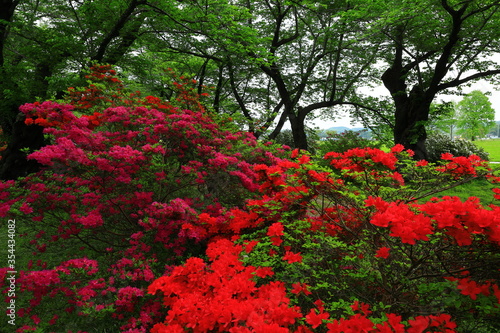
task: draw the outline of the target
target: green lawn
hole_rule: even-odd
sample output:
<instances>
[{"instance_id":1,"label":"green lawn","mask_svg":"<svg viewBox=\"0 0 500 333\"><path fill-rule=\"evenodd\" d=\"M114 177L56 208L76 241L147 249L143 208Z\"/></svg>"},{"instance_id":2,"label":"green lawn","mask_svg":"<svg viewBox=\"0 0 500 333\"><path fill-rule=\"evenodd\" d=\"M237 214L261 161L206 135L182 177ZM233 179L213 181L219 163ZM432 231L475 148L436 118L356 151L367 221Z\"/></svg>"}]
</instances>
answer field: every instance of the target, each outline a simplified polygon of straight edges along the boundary
<instances>
[{"instance_id":1,"label":"green lawn","mask_svg":"<svg viewBox=\"0 0 500 333\"><path fill-rule=\"evenodd\" d=\"M491 139L489 140L482 140L474 141L474 142L478 147L482 147L485 151L489 153L489 157L490 161L495 162L500 162L500 139Z\"/></svg>"},{"instance_id":2,"label":"green lawn","mask_svg":"<svg viewBox=\"0 0 500 333\"><path fill-rule=\"evenodd\" d=\"M454 188L443 191L433 195L434 197L453 196L457 196L464 201L470 197L478 197L483 205L488 205L494 203L498 204L498 201L493 199L493 195L492 188L498 187L490 183L485 179L476 179L468 183L458 186ZM424 198L423 202L428 200L433 196L431 196Z\"/></svg>"},{"instance_id":3,"label":"green lawn","mask_svg":"<svg viewBox=\"0 0 500 333\"><path fill-rule=\"evenodd\" d=\"M495 203L492 194L492 189L499 186L491 184L484 179L477 179L470 182L448 190L439 193L435 195L439 197L448 195L460 197L463 201L469 197L474 196L480 198L482 203L485 204ZM489 140L479 140L474 142L478 147L482 147L485 151L489 153L489 158L490 162L500 162L500 139L491 139ZM500 164L492 163L490 166L494 169L500 169ZM430 199L428 196L424 201Z\"/></svg>"}]
</instances>

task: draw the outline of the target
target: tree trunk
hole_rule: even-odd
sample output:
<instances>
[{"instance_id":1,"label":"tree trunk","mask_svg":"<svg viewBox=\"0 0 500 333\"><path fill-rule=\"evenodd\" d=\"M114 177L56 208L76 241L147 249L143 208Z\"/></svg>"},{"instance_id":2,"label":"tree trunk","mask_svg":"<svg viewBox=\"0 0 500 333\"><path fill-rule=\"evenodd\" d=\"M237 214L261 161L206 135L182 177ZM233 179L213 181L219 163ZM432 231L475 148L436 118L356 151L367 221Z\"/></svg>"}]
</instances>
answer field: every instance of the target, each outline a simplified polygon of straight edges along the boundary
<instances>
[{"instance_id":1,"label":"tree trunk","mask_svg":"<svg viewBox=\"0 0 500 333\"><path fill-rule=\"evenodd\" d=\"M403 59L403 49L400 44L396 49L395 57L392 66L386 70L382 76L382 80L386 88L390 91L395 107L394 144L401 144L407 149L412 149L415 153L414 158L419 160L428 158L425 143L427 136L425 128L426 121L428 120L430 106L435 94L426 91L418 84L413 87L408 94L405 78L408 73L408 68L403 67L402 63Z\"/></svg>"},{"instance_id":2,"label":"tree trunk","mask_svg":"<svg viewBox=\"0 0 500 333\"><path fill-rule=\"evenodd\" d=\"M427 159L428 156L425 144L427 137L427 133L425 127L429 115L429 111L432 100L427 97L425 93L416 86L405 99L404 103L396 103L394 134L394 144L401 144L407 149L411 149L415 153L414 158L418 160Z\"/></svg>"},{"instance_id":3,"label":"tree trunk","mask_svg":"<svg viewBox=\"0 0 500 333\"><path fill-rule=\"evenodd\" d=\"M15 1L9 0L0 0L0 69L4 64L4 47L8 34L8 28L9 24L12 20L15 9L19 3L19 0Z\"/></svg>"},{"instance_id":4,"label":"tree trunk","mask_svg":"<svg viewBox=\"0 0 500 333\"><path fill-rule=\"evenodd\" d=\"M19 0L14 1L10 0L0 0L0 125L3 129L3 133L9 137L12 133L12 127L16 117L17 111L17 105L14 104L10 97L3 92L9 90L14 90L13 88L15 84L7 74L4 67L5 63L4 52L5 45L8 37L8 31L10 23L11 22L16 8L19 3Z\"/></svg>"},{"instance_id":5,"label":"tree trunk","mask_svg":"<svg viewBox=\"0 0 500 333\"><path fill-rule=\"evenodd\" d=\"M135 10L143 2L138 0L131 0L128 6L115 23L112 29L105 35L98 48L95 54L91 59L92 62L101 62L106 61L109 63L114 61L115 63L125 53L137 37L136 33L129 34L126 40L122 41L123 44L118 46L118 48L115 53L106 58L106 52L110 51L110 46L115 39L121 37L122 30L129 21L131 21ZM138 29L142 23L144 18L141 18L138 26L135 26L132 30Z\"/></svg>"},{"instance_id":6,"label":"tree trunk","mask_svg":"<svg viewBox=\"0 0 500 333\"><path fill-rule=\"evenodd\" d=\"M268 137L270 140L274 140L278 136L282 129L285 123L288 118L288 114L285 112L287 111L283 111L281 116L275 128Z\"/></svg>"},{"instance_id":7,"label":"tree trunk","mask_svg":"<svg viewBox=\"0 0 500 333\"><path fill-rule=\"evenodd\" d=\"M33 76L34 80L31 89L30 93L30 97L34 100L37 98L44 100L49 97L49 78L53 75L52 66L56 61L50 61L50 59L45 59L47 60L36 64Z\"/></svg>"},{"instance_id":8,"label":"tree trunk","mask_svg":"<svg viewBox=\"0 0 500 333\"><path fill-rule=\"evenodd\" d=\"M24 177L31 173L39 171L41 166L36 160L27 160L27 154L21 150L28 147L30 151L38 150L45 145L45 142L43 132L43 127L36 125L25 125L25 115L20 113L19 114L13 127L12 136L7 148L3 153L0 162L0 180L14 180L20 177Z\"/></svg>"},{"instance_id":9,"label":"tree trunk","mask_svg":"<svg viewBox=\"0 0 500 333\"><path fill-rule=\"evenodd\" d=\"M289 119L292 131L295 149L296 148L307 150L309 149L307 137L305 130L305 113L304 115L300 106L298 112L297 116L294 112L289 112Z\"/></svg>"}]
</instances>

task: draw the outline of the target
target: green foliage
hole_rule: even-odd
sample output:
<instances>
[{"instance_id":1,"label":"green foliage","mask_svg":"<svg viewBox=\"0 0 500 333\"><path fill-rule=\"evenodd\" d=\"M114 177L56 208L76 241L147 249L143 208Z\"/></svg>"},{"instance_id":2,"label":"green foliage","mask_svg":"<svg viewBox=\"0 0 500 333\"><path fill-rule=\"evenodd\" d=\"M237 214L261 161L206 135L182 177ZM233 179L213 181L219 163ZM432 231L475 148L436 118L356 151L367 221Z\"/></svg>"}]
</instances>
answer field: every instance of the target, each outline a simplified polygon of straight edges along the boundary
<instances>
[{"instance_id":1,"label":"green foliage","mask_svg":"<svg viewBox=\"0 0 500 333\"><path fill-rule=\"evenodd\" d=\"M459 139L452 140L446 135L438 133L434 133L427 139L426 146L428 153L428 158L429 162L436 162L441 159L441 154L446 153L450 153L455 156L465 156L476 155L480 157L485 160L488 160L489 154L482 148L475 145L475 144L468 140L459 138Z\"/></svg>"},{"instance_id":2,"label":"green foliage","mask_svg":"<svg viewBox=\"0 0 500 333\"><path fill-rule=\"evenodd\" d=\"M495 126L490 129L489 135L493 137L500 138L500 121L495 121Z\"/></svg>"},{"instance_id":3,"label":"green foliage","mask_svg":"<svg viewBox=\"0 0 500 333\"><path fill-rule=\"evenodd\" d=\"M294 146L293 135L292 131L288 129L284 129L286 130L283 130L278 134L274 140L276 143L287 146L292 147Z\"/></svg>"},{"instance_id":4,"label":"green foliage","mask_svg":"<svg viewBox=\"0 0 500 333\"><path fill-rule=\"evenodd\" d=\"M456 288L456 282L448 281L442 281L444 282L424 283L418 286L420 299L419 300L422 305L422 310L425 311L426 307L434 307L444 309L454 309L456 316L462 317L461 330L458 332L479 332L486 333L493 332L490 330L500 328L495 315L491 316L494 312L495 304L492 304L491 300L481 295L478 296L478 301L474 301L470 298L459 293ZM436 295L443 295L437 299Z\"/></svg>"},{"instance_id":5,"label":"green foliage","mask_svg":"<svg viewBox=\"0 0 500 333\"><path fill-rule=\"evenodd\" d=\"M450 138L453 138L456 130L457 120L456 107L456 103L452 102L446 102L438 104L436 103L431 104L429 118L427 125L428 129L433 132L441 132L448 133Z\"/></svg>"},{"instance_id":6,"label":"green foliage","mask_svg":"<svg viewBox=\"0 0 500 333\"><path fill-rule=\"evenodd\" d=\"M319 142L319 146L317 152L318 156L322 157L329 152L336 152L341 153L345 152L350 149L357 148L365 148L369 147L374 148L382 148L382 143L378 141L368 139L363 137L361 131L347 130L341 133L327 133L327 137L323 140ZM322 164L326 165L329 164L325 162Z\"/></svg>"},{"instance_id":7,"label":"green foliage","mask_svg":"<svg viewBox=\"0 0 500 333\"><path fill-rule=\"evenodd\" d=\"M458 133L473 141L477 138L483 138L495 124L494 120L495 116L495 110L492 108L491 103L485 94L478 90L474 90L463 98L458 104L458 112L459 118L457 123L458 127Z\"/></svg>"}]
</instances>

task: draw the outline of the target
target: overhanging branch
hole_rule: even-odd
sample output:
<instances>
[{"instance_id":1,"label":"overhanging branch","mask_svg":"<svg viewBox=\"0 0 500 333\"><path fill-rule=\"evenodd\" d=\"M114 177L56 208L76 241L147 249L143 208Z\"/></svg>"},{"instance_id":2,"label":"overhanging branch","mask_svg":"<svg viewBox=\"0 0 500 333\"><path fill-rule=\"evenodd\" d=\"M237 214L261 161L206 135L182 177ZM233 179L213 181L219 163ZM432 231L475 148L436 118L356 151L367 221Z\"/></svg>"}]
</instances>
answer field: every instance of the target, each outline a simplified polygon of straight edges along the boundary
<instances>
[{"instance_id":1,"label":"overhanging branch","mask_svg":"<svg viewBox=\"0 0 500 333\"><path fill-rule=\"evenodd\" d=\"M496 70L491 70L474 74L462 79L456 79L442 84L438 86L437 90L440 91L451 88L456 87L468 82L482 78L495 75L500 74L500 69Z\"/></svg>"}]
</instances>

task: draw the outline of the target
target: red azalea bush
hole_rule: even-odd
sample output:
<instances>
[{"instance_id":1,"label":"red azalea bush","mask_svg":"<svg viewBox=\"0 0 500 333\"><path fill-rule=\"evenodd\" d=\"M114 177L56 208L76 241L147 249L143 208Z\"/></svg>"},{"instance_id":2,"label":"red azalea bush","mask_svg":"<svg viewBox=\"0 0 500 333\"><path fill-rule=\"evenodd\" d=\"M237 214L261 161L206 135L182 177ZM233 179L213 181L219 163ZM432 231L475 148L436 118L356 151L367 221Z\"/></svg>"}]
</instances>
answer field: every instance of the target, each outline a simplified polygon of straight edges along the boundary
<instances>
[{"instance_id":1,"label":"red azalea bush","mask_svg":"<svg viewBox=\"0 0 500 333\"><path fill-rule=\"evenodd\" d=\"M342 153L332 152L325 155L329 168L321 167L307 155L260 144L249 134L237 131L226 119L207 113L185 77L175 85L180 90L174 104L128 92L109 66L95 67L88 88L71 89L67 105L48 101L22 106L28 124L44 127L51 144L29 155L47 167L39 173L20 180L0 183L0 217L16 218L24 259L32 254L34 258L25 264L18 259L17 331L92 332L96 331L129 332L270 332L461 332L473 325L485 330L497 328L499 312L498 273L500 233L500 208L494 204L486 206L473 197L465 202L449 197L420 200L438 189L485 175L493 182L500 181L479 158L445 156L442 165L411 161L410 153L397 146L387 153L375 148L355 148ZM7 292L6 268L0 270L1 288ZM497 188L493 198L500 199Z\"/></svg>"},{"instance_id":2,"label":"red azalea bush","mask_svg":"<svg viewBox=\"0 0 500 333\"><path fill-rule=\"evenodd\" d=\"M253 168L259 173L261 197L248 200L245 211L253 213L253 221L262 221L262 227L232 240L215 240L206 251L207 259L193 258L151 284L148 292L162 295L166 314L165 320L154 326L153 332L213 331L236 332L266 332L272 329L282 332L464 332L472 327L489 331L498 327L500 292L498 284L500 209L497 205L482 206L474 197L464 202L452 197L434 198L426 202L418 202L415 196L433 193L436 187L487 174L491 182L499 182L499 178L490 174L486 164L473 156L469 158L443 156L447 163L436 167L423 161L412 161L408 152L397 146L389 153L371 148L350 150L344 153L329 153L325 157L337 173L320 168L306 156L294 151L291 160L283 160L274 165L258 165ZM276 306L268 307L273 300Z\"/></svg>"}]
</instances>

